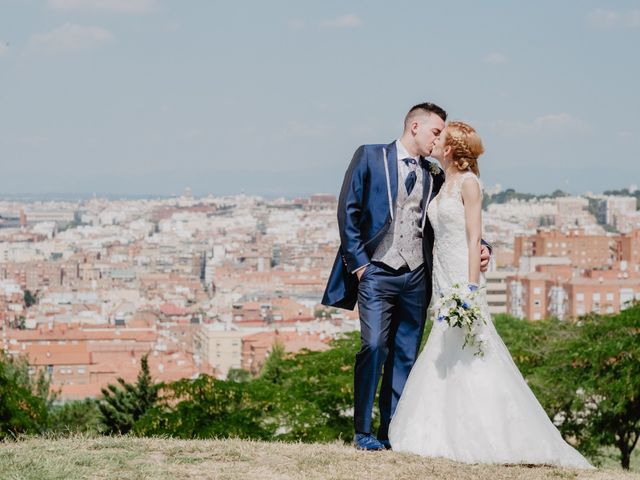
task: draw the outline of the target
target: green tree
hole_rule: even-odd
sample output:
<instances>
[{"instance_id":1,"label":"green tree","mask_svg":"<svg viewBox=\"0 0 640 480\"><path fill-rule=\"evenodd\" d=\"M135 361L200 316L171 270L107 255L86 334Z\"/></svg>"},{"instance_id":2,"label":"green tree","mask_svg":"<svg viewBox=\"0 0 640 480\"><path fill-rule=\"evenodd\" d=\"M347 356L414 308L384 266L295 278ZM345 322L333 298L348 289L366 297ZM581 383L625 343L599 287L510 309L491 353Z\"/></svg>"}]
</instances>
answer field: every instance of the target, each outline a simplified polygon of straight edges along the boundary
<instances>
[{"instance_id":1,"label":"green tree","mask_svg":"<svg viewBox=\"0 0 640 480\"><path fill-rule=\"evenodd\" d=\"M37 292L36 294L32 293L28 288L24 292L23 297L24 303L27 308L31 307L33 305L37 302Z\"/></svg>"},{"instance_id":2,"label":"green tree","mask_svg":"<svg viewBox=\"0 0 640 480\"><path fill-rule=\"evenodd\" d=\"M304 351L294 356L286 357L272 353L266 363L260 378L275 385L274 400L278 408L274 413L279 428L274 438L282 440L310 442L331 441L339 438L350 439L353 434L352 408L353 404L353 371L355 355L359 347L359 334L355 332L340 339L332 341L330 350L320 352Z\"/></svg>"},{"instance_id":3,"label":"green tree","mask_svg":"<svg viewBox=\"0 0 640 480\"><path fill-rule=\"evenodd\" d=\"M223 381L204 374L196 380L186 379L177 381L165 386L162 391L163 395L157 406L149 410L135 425L134 432L139 435L167 435L183 438L227 438L231 437L268 440L272 438L277 428L272 413L276 407L271 384L260 380L245 382Z\"/></svg>"},{"instance_id":4,"label":"green tree","mask_svg":"<svg viewBox=\"0 0 640 480\"><path fill-rule=\"evenodd\" d=\"M13 323L13 327L19 330L24 330L26 327L26 317L23 315L21 315L17 317Z\"/></svg>"},{"instance_id":5,"label":"green tree","mask_svg":"<svg viewBox=\"0 0 640 480\"><path fill-rule=\"evenodd\" d=\"M555 189L550 196L552 198L564 197L569 196L569 194L559 189Z\"/></svg>"},{"instance_id":6,"label":"green tree","mask_svg":"<svg viewBox=\"0 0 640 480\"><path fill-rule=\"evenodd\" d=\"M195 380L185 379L163 386L161 401L135 424L134 431L140 435L157 435L166 434L183 438L232 437L310 442L333 441L340 438L350 440L353 434L353 371L355 355L360 345L358 331L331 342L331 348L322 352L303 351L295 355L286 355L281 345L275 344L263 367L259 377L248 381L237 382L231 372L226 382L205 375ZM427 323L424 339L431 325Z\"/></svg>"},{"instance_id":7,"label":"green tree","mask_svg":"<svg viewBox=\"0 0 640 480\"><path fill-rule=\"evenodd\" d=\"M141 367L135 384L128 383L121 378L117 379L119 385L110 384L107 388L102 389L103 398L99 403L101 418L106 433L126 434L131 430L136 421L155 405L158 397L159 384L154 384L149 371L147 354L141 358Z\"/></svg>"},{"instance_id":8,"label":"green tree","mask_svg":"<svg viewBox=\"0 0 640 480\"><path fill-rule=\"evenodd\" d=\"M241 383L246 382L252 380L252 374L246 370L239 368L230 368L227 374L227 380L232 382Z\"/></svg>"},{"instance_id":9,"label":"green tree","mask_svg":"<svg viewBox=\"0 0 640 480\"><path fill-rule=\"evenodd\" d=\"M100 412L97 401L92 399L86 399L82 401L75 401L67 402L61 405L52 406L49 411L48 431L55 433L98 433L102 431L102 426Z\"/></svg>"},{"instance_id":10,"label":"green tree","mask_svg":"<svg viewBox=\"0 0 640 480\"><path fill-rule=\"evenodd\" d=\"M544 365L551 351L557 347L553 342L558 337L565 338L574 328L573 324L553 319L533 322L516 318L510 315L501 314L493 316L493 321L497 331L510 352L521 373L527 378L531 377L536 371ZM537 396L540 392L535 391L540 386L532 385Z\"/></svg>"},{"instance_id":11,"label":"green tree","mask_svg":"<svg viewBox=\"0 0 640 480\"><path fill-rule=\"evenodd\" d=\"M48 407L54 397L49 392L49 384L48 377L42 372L38 372L33 378L29 375L27 360L9 358L0 353L0 439L22 433L40 433L46 428L48 417Z\"/></svg>"},{"instance_id":12,"label":"green tree","mask_svg":"<svg viewBox=\"0 0 640 480\"><path fill-rule=\"evenodd\" d=\"M311 442L350 438L352 433L353 371L354 356L359 345L358 334L354 333L332 343L332 348L323 352L304 351L295 355L286 355L281 345L275 344L258 378L243 382L217 380L207 376L192 380L184 379L164 387L162 401L136 424L135 432L142 435L167 434L184 438L234 437L246 438L287 440Z\"/></svg>"},{"instance_id":13,"label":"green tree","mask_svg":"<svg viewBox=\"0 0 640 480\"><path fill-rule=\"evenodd\" d=\"M284 371L283 370L285 362L285 352L284 347L280 342L275 341L272 346L271 353L270 351L260 373L262 379L267 382L275 384L282 384Z\"/></svg>"},{"instance_id":14,"label":"green tree","mask_svg":"<svg viewBox=\"0 0 640 480\"><path fill-rule=\"evenodd\" d=\"M613 446L619 450L621 466L628 470L631 454L637 445L640 429L640 307L636 305L613 316L588 315L577 322L563 322L556 319L532 322L520 320L507 316L496 316L494 320L496 327L518 366L549 416L558 426L564 438L577 446L581 452L597 462L603 446Z\"/></svg>"},{"instance_id":15,"label":"green tree","mask_svg":"<svg viewBox=\"0 0 640 480\"><path fill-rule=\"evenodd\" d=\"M583 451L592 452L604 445L613 446L619 450L621 466L629 470L630 457L640 437L640 305L636 304L616 315L607 316L591 315L582 318L573 335L555 341L556 348L552 351L545 366L538 374L549 382L549 388L558 387L557 396L567 395L570 400L558 413L564 420L560 430L575 437Z\"/></svg>"}]
</instances>

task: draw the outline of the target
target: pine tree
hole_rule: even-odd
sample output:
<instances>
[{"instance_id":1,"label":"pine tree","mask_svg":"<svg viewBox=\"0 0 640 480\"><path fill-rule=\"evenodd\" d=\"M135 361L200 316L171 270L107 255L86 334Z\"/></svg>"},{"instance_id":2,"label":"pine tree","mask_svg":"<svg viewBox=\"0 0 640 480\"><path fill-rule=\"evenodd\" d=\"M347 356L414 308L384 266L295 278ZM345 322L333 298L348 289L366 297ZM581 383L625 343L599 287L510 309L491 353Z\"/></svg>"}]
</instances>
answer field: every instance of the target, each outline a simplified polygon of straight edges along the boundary
<instances>
[{"instance_id":1,"label":"pine tree","mask_svg":"<svg viewBox=\"0 0 640 480\"><path fill-rule=\"evenodd\" d=\"M275 384L281 384L283 377L283 365L285 361L286 353L283 345L280 341L276 340L273 343L271 352L268 355L260 373L260 377L268 382Z\"/></svg>"},{"instance_id":2,"label":"pine tree","mask_svg":"<svg viewBox=\"0 0 640 480\"><path fill-rule=\"evenodd\" d=\"M111 384L101 390L104 398L99 402L99 407L105 432L109 434L127 434L140 417L157 402L160 385L154 383L149 371L147 354L142 357L140 370L135 384L128 383L121 378L116 379L119 385Z\"/></svg>"}]
</instances>

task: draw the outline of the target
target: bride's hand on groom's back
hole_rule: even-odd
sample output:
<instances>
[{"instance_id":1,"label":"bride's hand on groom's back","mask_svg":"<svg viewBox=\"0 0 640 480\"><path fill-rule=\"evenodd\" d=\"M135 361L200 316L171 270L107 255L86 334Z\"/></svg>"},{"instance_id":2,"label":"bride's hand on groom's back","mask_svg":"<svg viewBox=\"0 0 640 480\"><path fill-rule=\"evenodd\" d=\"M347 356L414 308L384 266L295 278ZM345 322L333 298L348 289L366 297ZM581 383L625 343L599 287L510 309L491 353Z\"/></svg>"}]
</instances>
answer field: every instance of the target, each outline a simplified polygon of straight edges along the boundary
<instances>
[{"instance_id":1,"label":"bride's hand on groom's back","mask_svg":"<svg viewBox=\"0 0 640 480\"><path fill-rule=\"evenodd\" d=\"M487 271L490 260L491 255L489 249L484 245L481 246L480 265L480 269L483 273Z\"/></svg>"}]
</instances>

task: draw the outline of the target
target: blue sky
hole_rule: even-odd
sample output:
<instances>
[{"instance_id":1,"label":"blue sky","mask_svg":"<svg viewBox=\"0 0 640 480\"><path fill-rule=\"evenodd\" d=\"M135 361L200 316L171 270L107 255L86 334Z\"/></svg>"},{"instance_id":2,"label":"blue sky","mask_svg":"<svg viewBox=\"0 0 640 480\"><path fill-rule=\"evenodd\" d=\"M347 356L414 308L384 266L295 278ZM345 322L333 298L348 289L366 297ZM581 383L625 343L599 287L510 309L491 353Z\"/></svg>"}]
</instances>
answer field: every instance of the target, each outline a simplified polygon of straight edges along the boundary
<instances>
[{"instance_id":1,"label":"blue sky","mask_svg":"<svg viewBox=\"0 0 640 480\"><path fill-rule=\"evenodd\" d=\"M59 192L134 194L172 194L191 187L195 194L252 193L289 196L319 192L337 193L350 156L360 143L387 143L400 136L403 116L412 104L432 100L449 110L450 118L465 120L475 126L485 141L486 153L479 161L485 185L497 184L529 192L549 192L559 187L571 192L598 191L640 183L640 59L640 2L546 1L373 2L332 1L102 0L0 0L0 194Z\"/></svg>"}]
</instances>

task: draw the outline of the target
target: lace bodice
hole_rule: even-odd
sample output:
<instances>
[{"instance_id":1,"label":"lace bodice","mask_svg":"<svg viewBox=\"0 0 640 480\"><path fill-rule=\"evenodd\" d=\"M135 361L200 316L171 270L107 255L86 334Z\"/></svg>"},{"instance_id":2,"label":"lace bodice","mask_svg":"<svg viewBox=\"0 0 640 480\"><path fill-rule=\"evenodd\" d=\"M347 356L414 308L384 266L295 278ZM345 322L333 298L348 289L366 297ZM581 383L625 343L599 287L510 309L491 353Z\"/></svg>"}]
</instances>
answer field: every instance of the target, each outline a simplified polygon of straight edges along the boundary
<instances>
[{"instance_id":1,"label":"lace bodice","mask_svg":"<svg viewBox=\"0 0 640 480\"><path fill-rule=\"evenodd\" d=\"M427 214L434 232L435 237L433 253L433 276L434 296L439 296L448 290L453 284L458 283L464 286L468 281L468 251L466 235L464 208L461 193L462 184L468 178L472 178L479 183L478 177L473 172L466 172L451 181L445 181L436 197L430 203L427 210Z\"/></svg>"}]
</instances>

